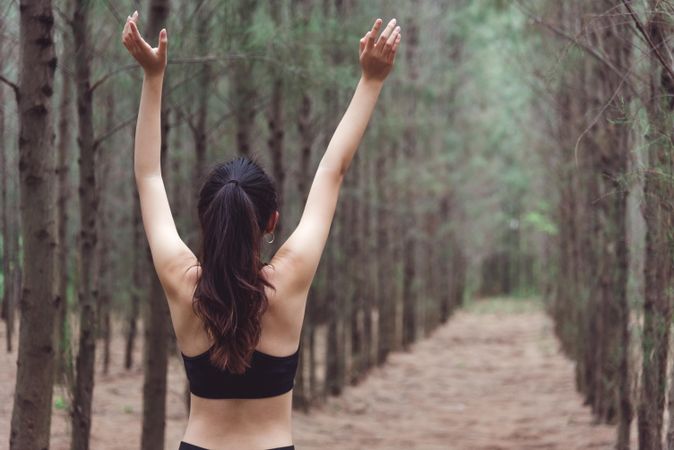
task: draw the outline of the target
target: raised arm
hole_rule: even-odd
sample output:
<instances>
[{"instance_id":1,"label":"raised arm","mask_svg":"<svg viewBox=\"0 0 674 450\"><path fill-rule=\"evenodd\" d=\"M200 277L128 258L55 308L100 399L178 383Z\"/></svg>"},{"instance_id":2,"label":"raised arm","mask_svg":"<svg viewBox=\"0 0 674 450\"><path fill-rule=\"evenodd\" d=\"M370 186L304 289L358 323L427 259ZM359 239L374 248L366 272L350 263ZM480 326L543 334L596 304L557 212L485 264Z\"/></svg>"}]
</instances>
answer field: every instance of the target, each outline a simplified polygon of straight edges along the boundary
<instances>
[{"instance_id":1,"label":"raised arm","mask_svg":"<svg viewBox=\"0 0 674 450\"><path fill-rule=\"evenodd\" d=\"M372 114L385 79L392 69L398 45L401 39L400 28L396 26L396 20L392 19L379 36L382 23L381 19L377 19L372 28L360 41L359 55L362 74L352 99L329 144L318 166L299 225L273 258L280 264L290 264L298 289L308 289L314 276L330 230L343 178L359 145Z\"/></svg>"},{"instance_id":2,"label":"raised arm","mask_svg":"<svg viewBox=\"0 0 674 450\"><path fill-rule=\"evenodd\" d=\"M165 290L170 291L175 287L188 267L196 262L195 256L179 237L171 212L161 172L160 154L161 142L161 132L160 123L162 87L167 58L167 33L164 29L160 32L158 48L153 48L142 38L137 27L138 12L136 12L126 20L122 41L131 54L145 70L135 135L134 156L134 172L140 200L143 222L152 255L155 268Z\"/></svg>"}]
</instances>

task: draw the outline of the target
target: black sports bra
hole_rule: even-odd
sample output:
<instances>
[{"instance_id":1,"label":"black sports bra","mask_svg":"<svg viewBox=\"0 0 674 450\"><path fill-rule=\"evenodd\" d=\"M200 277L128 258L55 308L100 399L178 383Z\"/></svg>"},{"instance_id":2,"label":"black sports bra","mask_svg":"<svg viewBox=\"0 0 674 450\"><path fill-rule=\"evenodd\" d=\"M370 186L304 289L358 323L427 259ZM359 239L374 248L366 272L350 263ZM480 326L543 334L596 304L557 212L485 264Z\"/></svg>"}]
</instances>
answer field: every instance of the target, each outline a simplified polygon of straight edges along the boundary
<instances>
[{"instance_id":1,"label":"black sports bra","mask_svg":"<svg viewBox=\"0 0 674 450\"><path fill-rule=\"evenodd\" d=\"M267 354L255 350L252 356L251 365L243 374L235 374L212 365L209 357L211 349L199 355L191 357L182 354L191 393L199 397L211 399L253 399L277 396L290 391L294 386L294 381L299 359L299 348L294 354L280 357Z\"/></svg>"}]
</instances>

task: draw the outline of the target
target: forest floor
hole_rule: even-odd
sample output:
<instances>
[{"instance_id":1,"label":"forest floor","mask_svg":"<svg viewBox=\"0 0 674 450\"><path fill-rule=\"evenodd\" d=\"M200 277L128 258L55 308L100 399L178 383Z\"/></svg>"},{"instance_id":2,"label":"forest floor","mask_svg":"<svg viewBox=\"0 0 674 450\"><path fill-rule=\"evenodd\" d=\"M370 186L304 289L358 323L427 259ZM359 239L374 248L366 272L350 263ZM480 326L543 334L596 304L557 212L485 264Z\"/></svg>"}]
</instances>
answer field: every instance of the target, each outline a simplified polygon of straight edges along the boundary
<instances>
[{"instance_id":1,"label":"forest floor","mask_svg":"<svg viewBox=\"0 0 674 450\"><path fill-rule=\"evenodd\" d=\"M297 449L456 449L460 450L539 449L610 449L614 440L615 427L594 425L590 413L575 390L573 364L560 353L549 321L537 303L523 300L478 301L456 313L449 323L412 347L411 351L392 354L384 366L373 370L359 385L346 388L344 394L307 413L294 413L294 437ZM120 368L123 348L121 341L114 341L111 370L108 375L98 374L95 391L92 450L127 450L139 447L141 414L142 371L138 369L127 372ZM175 450L185 426L184 377L179 361L173 357L170 364L167 422L167 449ZM14 383L16 354L0 353L0 448L6 448L9 431ZM52 425L52 450L67 450L68 434L67 420L62 394L55 392L55 404Z\"/></svg>"}]
</instances>

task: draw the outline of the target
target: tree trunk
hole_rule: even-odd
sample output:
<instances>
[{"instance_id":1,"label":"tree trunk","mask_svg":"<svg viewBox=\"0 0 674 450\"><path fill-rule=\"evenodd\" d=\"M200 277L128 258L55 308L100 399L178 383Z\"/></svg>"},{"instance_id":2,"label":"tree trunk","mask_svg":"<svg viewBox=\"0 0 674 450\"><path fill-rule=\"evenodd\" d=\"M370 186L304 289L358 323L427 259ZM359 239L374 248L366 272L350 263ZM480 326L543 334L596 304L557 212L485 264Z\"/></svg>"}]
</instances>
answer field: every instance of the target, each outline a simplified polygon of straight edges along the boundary
<instances>
[{"instance_id":1,"label":"tree trunk","mask_svg":"<svg viewBox=\"0 0 674 450\"><path fill-rule=\"evenodd\" d=\"M141 446L141 450L160 450L164 448L165 430L166 400L168 356L167 349L168 329L167 324L169 316L163 290L159 281L156 276L152 278L149 294L149 304L145 305L144 312L144 327L145 333L144 356L143 407L143 420Z\"/></svg>"},{"instance_id":2,"label":"tree trunk","mask_svg":"<svg viewBox=\"0 0 674 450\"><path fill-rule=\"evenodd\" d=\"M344 374L343 341L340 337L341 333L341 325L343 321L343 308L340 308L338 295L337 280L337 258L335 246L333 244L328 250L326 257L326 287L324 297L324 301L326 305L328 318L328 325L326 347L326 356L325 395L330 395L337 396L341 394L343 386ZM335 224L336 226L333 225L333 237L339 234L340 230L339 224Z\"/></svg>"},{"instance_id":3,"label":"tree trunk","mask_svg":"<svg viewBox=\"0 0 674 450\"><path fill-rule=\"evenodd\" d=\"M449 243L443 247L444 251L438 261L439 265L440 277L438 289L439 313L439 319L440 323L445 323L449 318L453 308L451 290L454 284L453 282L454 274L458 268L454 267L453 262L454 253L458 250L451 245L453 242L453 230L449 230L446 234ZM439 210L441 222L447 225L451 224L451 195L448 193L441 198Z\"/></svg>"},{"instance_id":4,"label":"tree trunk","mask_svg":"<svg viewBox=\"0 0 674 450\"><path fill-rule=\"evenodd\" d=\"M253 130L255 115L254 103L256 99L256 89L253 83L253 64L251 58L239 59L232 69L232 90L236 128L236 139L238 151L242 155L249 155L251 151L251 134ZM250 45L250 40L249 36L254 14L257 6L257 0L238 0L237 7L237 25L239 29L240 40L238 44L240 49L247 50Z\"/></svg>"},{"instance_id":5,"label":"tree trunk","mask_svg":"<svg viewBox=\"0 0 674 450\"><path fill-rule=\"evenodd\" d=\"M140 313L141 295L145 290L144 275L147 270L144 263L145 259L145 249L146 243L143 235L139 196L135 192L133 207L133 219L132 223L133 233L133 266L132 285L130 302L130 306L127 317L127 331L125 347L125 369L129 370L133 365L133 359L138 331L138 318Z\"/></svg>"},{"instance_id":6,"label":"tree trunk","mask_svg":"<svg viewBox=\"0 0 674 450\"><path fill-rule=\"evenodd\" d=\"M2 240L3 244L2 271L4 278L2 297L2 307L0 314L6 325L6 349L10 354L13 350L14 318L15 307L18 303L16 274L20 273L18 247L18 228L16 224L15 203L16 189L12 189L14 178L13 174L16 170L8 171L8 167L16 168L16 160L10 155L10 150L13 146L7 145L7 139L5 126L6 122L5 109L0 107L0 184L2 208L0 213L2 217L1 224ZM0 90L0 104L6 105L4 85ZM5 58L5 53L3 43L0 42L0 58ZM3 21L0 17L0 29L3 29Z\"/></svg>"},{"instance_id":7,"label":"tree trunk","mask_svg":"<svg viewBox=\"0 0 674 450\"><path fill-rule=\"evenodd\" d=\"M272 89L271 100L267 114L267 120L269 131L269 137L267 143L271 155L273 176L275 181L278 199L278 207L281 212L283 210L284 200L285 170L283 165L284 147L284 117L283 112L284 100L283 95L284 85L284 81L281 75L276 71L272 81ZM283 25L281 13L281 4L278 2L270 2L271 16L276 28L281 29ZM275 240L274 249L277 249L282 241L280 238L283 232L282 221L277 224L275 233L279 238Z\"/></svg>"},{"instance_id":8,"label":"tree trunk","mask_svg":"<svg viewBox=\"0 0 674 450\"><path fill-rule=\"evenodd\" d=\"M74 67L74 46L71 34L67 28L62 34L63 44L63 63L61 67L61 90L59 110L57 156L58 160L56 169L58 180L57 209L57 234L58 238L56 276L58 303L59 307L56 330L57 355L55 376L57 382L71 384L73 380L73 373L71 349L71 333L68 321L68 306L69 257L70 253L68 210L70 206L70 186L69 173L71 157L70 149L72 144L72 113L73 75L63 67ZM69 16L73 10L73 2L69 0L66 4L65 14Z\"/></svg>"},{"instance_id":9,"label":"tree trunk","mask_svg":"<svg viewBox=\"0 0 674 450\"><path fill-rule=\"evenodd\" d=\"M78 140L80 152L79 159L80 168L79 173L80 224L79 249L79 286L78 293L80 312L80 330L71 416L71 450L85 450L89 448L89 443L91 424L91 408L93 396L98 306L98 294L96 264L98 200L98 191L96 183L96 146L94 138L92 92L90 85L90 75L91 47L88 28L89 4L88 0L76 0L72 24L76 51L75 62L79 131Z\"/></svg>"},{"instance_id":10,"label":"tree trunk","mask_svg":"<svg viewBox=\"0 0 674 450\"><path fill-rule=\"evenodd\" d=\"M200 69L201 70L197 78L198 82L196 87L198 101L196 115L196 123L191 127L193 133L195 148L195 159L194 180L201 180L205 177L207 168L206 164L207 144L208 102L209 97L212 93L211 89L212 67L210 63L204 63ZM203 3L198 12L198 27L197 31L198 35L197 43L199 47L200 55L205 56L209 49L209 38L211 14Z\"/></svg>"},{"instance_id":11,"label":"tree trunk","mask_svg":"<svg viewBox=\"0 0 674 450\"><path fill-rule=\"evenodd\" d=\"M100 310L99 319L100 336L103 340L103 349L102 368L104 374L108 375L111 357L112 317L113 278L115 273L110 243L113 238L109 235L111 228L115 228L113 216L110 212L109 203L103 196L100 200L100 211L98 223L98 230L99 240L96 273L98 273L99 283ZM108 191L112 187L110 182L111 164L111 157L114 151L111 147L101 153L97 166L97 175L99 191ZM108 91L105 102L106 112L106 130L112 129L114 125L115 106L114 95Z\"/></svg>"},{"instance_id":12,"label":"tree trunk","mask_svg":"<svg viewBox=\"0 0 674 450\"><path fill-rule=\"evenodd\" d=\"M642 345L642 371L641 394L638 409L638 426L639 448L643 450L662 450L662 438L663 416L667 383L667 366L672 308L672 278L674 274L671 231L674 226L672 196L674 192L671 180L672 169L672 122L674 82L655 57L651 55L650 83L651 90L650 103L647 107L650 128L647 169L644 175L644 206L642 210L646 225L646 244L644 268L644 315ZM651 12L647 26L649 38L671 68L672 62L667 40L671 36L672 24L665 7L652 0L649 8Z\"/></svg>"},{"instance_id":13,"label":"tree trunk","mask_svg":"<svg viewBox=\"0 0 674 450\"><path fill-rule=\"evenodd\" d=\"M270 135L268 141L268 146L271 154L272 164L272 172L276 187L277 193L278 210L283 211L284 198L285 170L283 166L283 143L284 139L283 120L283 82L281 78L276 78L273 82L271 103L267 117ZM283 233L283 215L276 226L275 235L279 238L275 238L274 249L276 249L280 246L282 241L280 237Z\"/></svg>"},{"instance_id":14,"label":"tree trunk","mask_svg":"<svg viewBox=\"0 0 674 450\"><path fill-rule=\"evenodd\" d=\"M604 212L609 224L604 231L606 238L602 251L602 285L601 310L606 339L602 368L603 376L603 408L599 409L599 416L610 422L615 414L618 421L618 450L629 449L629 437L632 414L629 369L630 338L629 333L629 305L627 296L628 268L629 264L627 226L627 188L621 179L627 172L631 141L628 127L619 122L629 111L630 98L628 89L620 90L623 82L622 77L603 67L604 99L609 99L617 90L621 93L620 98L613 101L606 113L604 126L606 139L601 156L602 167L597 173L609 175L602 177L602 207L599 211ZM610 28L605 31L606 52L617 65L628 70L631 66L632 47L631 30L624 22L611 18ZM616 6L614 0L605 0L603 11Z\"/></svg>"},{"instance_id":15,"label":"tree trunk","mask_svg":"<svg viewBox=\"0 0 674 450\"><path fill-rule=\"evenodd\" d=\"M406 203L410 209L405 221L403 260L403 326L402 343L404 348L408 348L415 340L417 336L417 288L416 255L417 247L415 234L416 214L413 206L415 201L414 182L408 182L406 188ZM417 56L419 41L418 26L414 17L411 17L407 26L406 62L410 84L414 87L419 76L417 64ZM407 161L413 161L416 155L417 140L416 136L417 130L413 123L417 111L415 94L408 97L408 117L411 118L403 134L404 147L403 152ZM408 172L409 177L413 176L413 172Z\"/></svg>"},{"instance_id":16,"label":"tree trunk","mask_svg":"<svg viewBox=\"0 0 674 450\"><path fill-rule=\"evenodd\" d=\"M350 363L347 382L351 384L356 384L364 370L363 361L365 357L363 350L365 345L363 331L363 297L366 286L366 268L354 263L353 270L346 271L346 275L351 278L351 289L346 289L348 297L345 323L346 327L345 338L348 333L348 339L350 346ZM365 202L363 197L362 186L365 181L363 173L364 154L356 153L352 162L350 172L352 194L347 197L348 213L344 215L345 219L346 237L345 260L351 262L360 261L367 266L367 255L362 253L363 242L368 242L363 232L363 224L365 220L362 214L362 207Z\"/></svg>"},{"instance_id":17,"label":"tree trunk","mask_svg":"<svg viewBox=\"0 0 674 450\"><path fill-rule=\"evenodd\" d=\"M362 317L362 351L359 380L371 368L373 360L373 344L374 340L372 319L373 313L373 305L375 293L376 274L374 261L377 249L372 245L374 237L372 232L373 212L371 206L373 202L371 185L372 165L372 157L366 153L363 157L362 177L363 181L361 197L362 237L364 244L360 246L359 258L366 263L366 268L363 272L361 281L362 285L361 299Z\"/></svg>"},{"instance_id":18,"label":"tree trunk","mask_svg":"<svg viewBox=\"0 0 674 450\"><path fill-rule=\"evenodd\" d=\"M17 96L18 100L20 125L19 138L21 190L21 214L24 250L24 278L21 301L20 331L16 383L11 424L10 450L49 449L51 409L55 348L53 340L55 319L57 310L54 288L56 231L55 226L55 161L52 107L53 82L56 60L53 37L54 20L51 0L34 1L22 0L20 4L20 58L21 70Z\"/></svg>"},{"instance_id":19,"label":"tree trunk","mask_svg":"<svg viewBox=\"0 0 674 450\"><path fill-rule=\"evenodd\" d=\"M9 181L7 176L7 172L9 146L5 145L5 112L4 107L0 109L0 203L1 207L0 214L0 233L2 237L2 247L3 251L2 258L3 289L2 304L2 319L7 323L8 311L11 306L11 285L10 264L9 227L8 187ZM7 326L7 334L6 339L7 351L11 353L12 345L12 339L11 332ZM0 88L0 104L4 104L4 86ZM2 44L0 41L0 57L4 57L2 50ZM0 18L0 29L2 29L2 18Z\"/></svg>"},{"instance_id":20,"label":"tree trunk","mask_svg":"<svg viewBox=\"0 0 674 450\"><path fill-rule=\"evenodd\" d=\"M391 212L387 207L392 196L388 194L390 181L387 175L390 171L391 165L383 152L378 152L375 170L375 178L377 197L377 227L376 244L377 248L384 252L383 257L378 257L376 262L377 278L377 295L378 325L377 364L381 365L385 362L389 353L395 348L395 296L392 284L392 259L389 250L392 246L392 222Z\"/></svg>"}]
</instances>

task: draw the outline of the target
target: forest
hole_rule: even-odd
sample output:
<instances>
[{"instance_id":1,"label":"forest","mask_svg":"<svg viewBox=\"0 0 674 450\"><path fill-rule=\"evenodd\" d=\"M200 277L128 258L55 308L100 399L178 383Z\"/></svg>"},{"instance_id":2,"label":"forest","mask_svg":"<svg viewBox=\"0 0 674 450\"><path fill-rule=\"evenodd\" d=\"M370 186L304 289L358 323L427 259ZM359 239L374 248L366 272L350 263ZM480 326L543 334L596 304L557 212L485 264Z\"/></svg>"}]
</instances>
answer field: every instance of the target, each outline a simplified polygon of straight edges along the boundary
<instances>
[{"instance_id":1,"label":"forest","mask_svg":"<svg viewBox=\"0 0 674 450\"><path fill-rule=\"evenodd\" d=\"M197 193L209 167L242 154L256 159L276 180L281 218L273 242L263 246L269 258L297 225L317 165L359 79L358 41L377 18L397 18L404 38L371 122L344 182L330 237L310 292L302 333L300 361L292 396L301 448L337 448L339 439L352 439L345 448L558 448L674 449L674 364L670 356L674 263L674 2L668 0L263 0L7 0L0 3L0 296L1 302L0 449L174 449L189 412L189 396L162 286L156 275L143 230L133 168L133 141L143 74L120 42L126 17L137 10L141 30L153 46L164 27L171 43L161 111L162 171L178 231L190 248L198 249ZM493 384L490 372L500 353L479 344L519 313L518 333L539 332L551 362L544 377L571 386L560 396L584 422L577 435L563 419L526 445L521 434L537 428L535 418L558 414L552 396L523 384L507 407L540 400L540 409L497 447L481 441L460 441L461 428L443 424L460 417L451 412L422 438L408 440L387 414L402 404L374 396L375 384L397 369L403 389L428 369L425 385L445 386L442 395L466 394L462 407L500 423L481 388L466 384L474 374ZM357 440L309 430L318 424L348 434L360 404L381 428ZM448 378L462 363L452 359L464 344L487 364ZM433 424L431 407L417 411L419 423ZM602 429L601 444L579 444L580 436L596 439ZM384 438L382 429L399 439L397 446ZM518 355L515 340L502 345ZM527 374L524 367L509 382Z\"/></svg>"}]
</instances>

